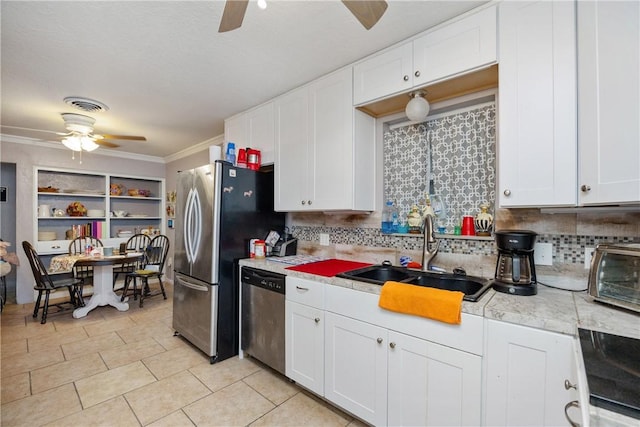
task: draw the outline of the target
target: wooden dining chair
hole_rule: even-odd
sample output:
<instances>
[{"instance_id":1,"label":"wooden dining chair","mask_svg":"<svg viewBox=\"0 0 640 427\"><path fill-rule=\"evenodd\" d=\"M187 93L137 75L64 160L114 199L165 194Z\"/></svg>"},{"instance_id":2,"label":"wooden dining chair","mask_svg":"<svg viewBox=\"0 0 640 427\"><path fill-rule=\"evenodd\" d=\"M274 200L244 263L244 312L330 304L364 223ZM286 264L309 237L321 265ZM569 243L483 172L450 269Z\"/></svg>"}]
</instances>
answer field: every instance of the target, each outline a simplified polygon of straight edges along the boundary
<instances>
[{"instance_id":1,"label":"wooden dining chair","mask_svg":"<svg viewBox=\"0 0 640 427\"><path fill-rule=\"evenodd\" d=\"M36 319L39 311L43 293L46 294L42 308L41 324L46 324L49 306L55 306L62 310L65 304L71 304L73 309L83 305L80 290L83 283L82 278L72 277L63 277L59 279L53 279L48 273L36 251L32 245L28 241L23 241L22 245L31 267L35 282L34 288L38 293L33 314ZM68 289L70 300L52 304L49 303L50 293L66 287Z\"/></svg>"},{"instance_id":2,"label":"wooden dining chair","mask_svg":"<svg viewBox=\"0 0 640 427\"><path fill-rule=\"evenodd\" d=\"M86 236L82 237L78 237L72 240L69 245L68 252L69 255L74 255L85 254L88 245L92 247L90 248L103 247L103 244L101 240L93 236ZM75 277L83 280L83 286L80 287L80 296L83 297L83 289L84 285L88 285L93 283L93 267L89 266L74 266L73 271Z\"/></svg>"},{"instance_id":3,"label":"wooden dining chair","mask_svg":"<svg viewBox=\"0 0 640 427\"><path fill-rule=\"evenodd\" d=\"M151 242L151 237L146 234L138 233L140 234L135 234L128 239L126 243L126 247L127 251L144 253L144 252ZM128 274L142 267L142 261L135 261L135 262L124 264L114 268L113 272L114 272L113 286L115 290L117 278L121 274ZM134 294L134 300L138 296Z\"/></svg>"},{"instance_id":4,"label":"wooden dining chair","mask_svg":"<svg viewBox=\"0 0 640 427\"><path fill-rule=\"evenodd\" d=\"M146 250L142 268L127 274L121 299L124 301L132 282L134 298L136 293L140 294L140 301L139 306L143 307L144 298L157 295L162 294L165 300L167 298L162 279L164 267L169 248L169 240L167 236L163 235L158 235L152 239ZM149 287L149 278L157 278L160 289L153 294ZM140 288L138 292L137 287L137 280L140 279Z\"/></svg>"}]
</instances>

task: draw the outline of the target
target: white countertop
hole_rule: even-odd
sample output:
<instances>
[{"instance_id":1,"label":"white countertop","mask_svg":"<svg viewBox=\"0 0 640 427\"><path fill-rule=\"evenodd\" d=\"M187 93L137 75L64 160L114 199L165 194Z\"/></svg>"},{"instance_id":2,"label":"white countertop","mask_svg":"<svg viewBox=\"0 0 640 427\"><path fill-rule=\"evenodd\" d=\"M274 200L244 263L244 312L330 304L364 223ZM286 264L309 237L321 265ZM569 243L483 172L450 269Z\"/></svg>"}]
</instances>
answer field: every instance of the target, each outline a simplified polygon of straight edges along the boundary
<instances>
[{"instance_id":1,"label":"white countertop","mask_svg":"<svg viewBox=\"0 0 640 427\"><path fill-rule=\"evenodd\" d=\"M597 330L640 339L640 315L622 309L592 301L585 291L567 291L538 284L538 295L526 296L510 295L489 290L476 302L463 301L462 312L526 326L575 336L578 327ZM337 277L328 277L288 270L291 265L265 258L240 260L240 264L283 274L290 276L303 278L331 285L344 287L379 295L381 286Z\"/></svg>"}]
</instances>

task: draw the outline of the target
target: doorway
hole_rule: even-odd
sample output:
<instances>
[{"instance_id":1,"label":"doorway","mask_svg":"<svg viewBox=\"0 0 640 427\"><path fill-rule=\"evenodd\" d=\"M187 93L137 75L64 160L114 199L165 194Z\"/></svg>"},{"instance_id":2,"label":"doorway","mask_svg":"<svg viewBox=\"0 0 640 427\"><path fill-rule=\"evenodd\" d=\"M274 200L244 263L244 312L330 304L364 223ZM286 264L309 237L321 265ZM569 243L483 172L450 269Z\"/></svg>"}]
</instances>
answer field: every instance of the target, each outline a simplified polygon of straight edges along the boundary
<instances>
[{"instance_id":1,"label":"doorway","mask_svg":"<svg viewBox=\"0 0 640 427\"><path fill-rule=\"evenodd\" d=\"M18 253L19 249L16 240L16 163L0 162L0 185L3 194L0 200L0 238L5 241L11 242L12 246L8 248L8 251ZM16 269L13 265L11 272L6 276L7 292L7 303L16 303Z\"/></svg>"}]
</instances>

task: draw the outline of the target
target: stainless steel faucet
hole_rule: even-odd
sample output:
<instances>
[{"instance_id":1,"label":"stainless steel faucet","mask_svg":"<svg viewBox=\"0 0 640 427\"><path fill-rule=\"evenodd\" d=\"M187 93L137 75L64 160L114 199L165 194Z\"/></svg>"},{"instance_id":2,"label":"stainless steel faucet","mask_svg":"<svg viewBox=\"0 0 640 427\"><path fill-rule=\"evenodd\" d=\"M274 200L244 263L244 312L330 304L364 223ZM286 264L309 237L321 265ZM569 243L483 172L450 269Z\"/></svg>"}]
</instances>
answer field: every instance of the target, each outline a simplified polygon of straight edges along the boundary
<instances>
[{"instance_id":1,"label":"stainless steel faucet","mask_svg":"<svg viewBox=\"0 0 640 427\"><path fill-rule=\"evenodd\" d=\"M434 218L432 214L425 215L424 234L424 242L422 260L422 271L429 271L431 267L431 262L436 255L438 251L440 242L436 238L433 220Z\"/></svg>"}]
</instances>

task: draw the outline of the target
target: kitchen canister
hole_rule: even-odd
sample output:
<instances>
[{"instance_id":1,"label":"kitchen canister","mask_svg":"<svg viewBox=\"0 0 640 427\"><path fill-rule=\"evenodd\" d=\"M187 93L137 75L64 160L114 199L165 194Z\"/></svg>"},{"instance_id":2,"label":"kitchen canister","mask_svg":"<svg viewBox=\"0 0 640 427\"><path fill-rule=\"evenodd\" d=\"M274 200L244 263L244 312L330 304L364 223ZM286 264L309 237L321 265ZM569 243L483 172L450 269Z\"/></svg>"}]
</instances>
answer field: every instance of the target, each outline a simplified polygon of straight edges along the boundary
<instances>
[{"instance_id":1,"label":"kitchen canister","mask_svg":"<svg viewBox=\"0 0 640 427\"><path fill-rule=\"evenodd\" d=\"M257 240L255 243L255 258L258 259L265 258L266 256L266 245L264 240Z\"/></svg>"}]
</instances>

